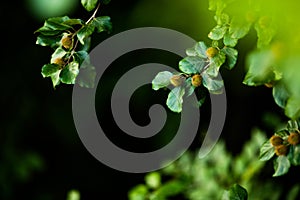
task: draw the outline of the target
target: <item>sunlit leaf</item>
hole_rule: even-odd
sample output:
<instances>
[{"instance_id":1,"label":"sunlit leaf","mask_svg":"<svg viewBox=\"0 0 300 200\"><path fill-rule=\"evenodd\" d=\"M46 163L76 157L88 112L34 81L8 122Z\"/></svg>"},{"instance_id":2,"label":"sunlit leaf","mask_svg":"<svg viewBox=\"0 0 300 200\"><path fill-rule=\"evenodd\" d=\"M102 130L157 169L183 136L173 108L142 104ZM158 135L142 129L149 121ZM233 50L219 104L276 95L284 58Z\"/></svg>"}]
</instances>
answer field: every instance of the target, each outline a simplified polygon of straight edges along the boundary
<instances>
[{"instance_id":1,"label":"sunlit leaf","mask_svg":"<svg viewBox=\"0 0 300 200\"><path fill-rule=\"evenodd\" d=\"M225 34L228 29L228 27L227 26L223 26L217 25L218 26L214 27L208 35L209 38L213 40L219 40L223 38Z\"/></svg>"},{"instance_id":2,"label":"sunlit leaf","mask_svg":"<svg viewBox=\"0 0 300 200\"><path fill-rule=\"evenodd\" d=\"M269 140L268 140L261 146L260 151L259 159L262 161L266 161L270 159L274 156L275 152L273 145L271 144Z\"/></svg>"},{"instance_id":3,"label":"sunlit leaf","mask_svg":"<svg viewBox=\"0 0 300 200\"><path fill-rule=\"evenodd\" d=\"M278 156L276 160L275 158L274 164L274 168L275 172L273 175L273 177L281 176L287 173L291 165L290 162L286 156Z\"/></svg>"},{"instance_id":4,"label":"sunlit leaf","mask_svg":"<svg viewBox=\"0 0 300 200\"><path fill-rule=\"evenodd\" d=\"M238 51L236 49L229 47L225 47L220 51L223 52L226 56L226 60L224 65L230 70L231 69L234 67L237 61Z\"/></svg>"},{"instance_id":5,"label":"sunlit leaf","mask_svg":"<svg viewBox=\"0 0 300 200\"><path fill-rule=\"evenodd\" d=\"M73 62L70 63L66 66L65 67L61 72L60 75L60 79L62 83L69 84L74 84L77 76L79 72L79 66L78 62L73 61Z\"/></svg>"},{"instance_id":6,"label":"sunlit leaf","mask_svg":"<svg viewBox=\"0 0 300 200\"><path fill-rule=\"evenodd\" d=\"M275 84L272 91L273 97L277 105L281 107L281 108L285 108L285 107L287 103L287 101L290 95L286 88L287 87L285 87L283 82L279 82Z\"/></svg>"},{"instance_id":7,"label":"sunlit leaf","mask_svg":"<svg viewBox=\"0 0 300 200\"><path fill-rule=\"evenodd\" d=\"M173 75L172 73L167 71L162 71L164 72L159 72L156 76L152 81L152 89L157 90L161 88L168 87L166 86L170 85L170 80Z\"/></svg>"},{"instance_id":8,"label":"sunlit leaf","mask_svg":"<svg viewBox=\"0 0 300 200\"><path fill-rule=\"evenodd\" d=\"M247 200L248 198L248 193L246 189L237 184L233 184L235 185L231 186L229 190L224 192L222 198L222 200Z\"/></svg>"},{"instance_id":9,"label":"sunlit leaf","mask_svg":"<svg viewBox=\"0 0 300 200\"><path fill-rule=\"evenodd\" d=\"M168 96L167 102L166 103L170 110L172 110L174 112L180 113L182 111L183 97L185 93L185 88L181 86L180 87L176 87L171 90Z\"/></svg>"},{"instance_id":10,"label":"sunlit leaf","mask_svg":"<svg viewBox=\"0 0 300 200\"><path fill-rule=\"evenodd\" d=\"M83 6L87 11L91 11L95 9L97 5L98 1L99 0L81 0L81 3Z\"/></svg>"},{"instance_id":11,"label":"sunlit leaf","mask_svg":"<svg viewBox=\"0 0 300 200\"><path fill-rule=\"evenodd\" d=\"M96 29L98 33L105 31L110 32L111 32L112 28L112 24L110 20L110 17L108 16L101 16L99 17L98 17L92 20L92 23L93 25Z\"/></svg>"},{"instance_id":12,"label":"sunlit leaf","mask_svg":"<svg viewBox=\"0 0 300 200\"><path fill-rule=\"evenodd\" d=\"M295 96L293 96L289 98L287 102L285 110L285 114L290 118L292 119L296 119L300 117L300 98Z\"/></svg>"},{"instance_id":13,"label":"sunlit leaf","mask_svg":"<svg viewBox=\"0 0 300 200\"><path fill-rule=\"evenodd\" d=\"M189 74L193 74L200 73L203 69L207 63L206 62L205 60L197 56L189 56L187 57L186 57L179 62L179 69L183 72Z\"/></svg>"}]
</instances>

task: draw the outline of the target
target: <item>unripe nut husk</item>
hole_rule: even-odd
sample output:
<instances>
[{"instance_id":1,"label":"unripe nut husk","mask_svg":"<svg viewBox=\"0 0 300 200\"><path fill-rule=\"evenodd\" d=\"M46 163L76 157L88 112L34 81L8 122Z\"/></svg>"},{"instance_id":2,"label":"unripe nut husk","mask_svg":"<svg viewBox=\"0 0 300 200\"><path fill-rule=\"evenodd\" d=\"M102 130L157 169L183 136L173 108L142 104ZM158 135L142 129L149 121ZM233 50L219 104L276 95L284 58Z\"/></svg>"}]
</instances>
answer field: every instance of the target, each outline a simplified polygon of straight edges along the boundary
<instances>
[{"instance_id":1,"label":"unripe nut husk","mask_svg":"<svg viewBox=\"0 0 300 200\"><path fill-rule=\"evenodd\" d=\"M283 139L279 136L277 135L273 135L270 139L270 143L274 146L278 146L283 144Z\"/></svg>"},{"instance_id":2,"label":"unripe nut husk","mask_svg":"<svg viewBox=\"0 0 300 200\"><path fill-rule=\"evenodd\" d=\"M67 49L71 49L73 46L73 42L72 38L67 35L66 35L64 36L63 36L61 40L61 44L63 47Z\"/></svg>"},{"instance_id":3,"label":"unripe nut husk","mask_svg":"<svg viewBox=\"0 0 300 200\"><path fill-rule=\"evenodd\" d=\"M197 74L192 76L192 80L191 81L193 86L195 87L199 87L202 83L202 79L201 75Z\"/></svg>"},{"instance_id":4,"label":"unripe nut husk","mask_svg":"<svg viewBox=\"0 0 300 200\"><path fill-rule=\"evenodd\" d=\"M182 85L184 83L185 79L185 78L180 75L173 75L170 80L170 83L174 86L176 87Z\"/></svg>"},{"instance_id":5,"label":"unripe nut husk","mask_svg":"<svg viewBox=\"0 0 300 200\"><path fill-rule=\"evenodd\" d=\"M290 133L290 134L288 138L288 140L289 144L294 145L296 145L300 143L300 134L295 132L294 132Z\"/></svg>"},{"instance_id":6,"label":"unripe nut husk","mask_svg":"<svg viewBox=\"0 0 300 200\"><path fill-rule=\"evenodd\" d=\"M288 150L288 146L281 144L283 145L279 145L275 147L275 154L278 156L282 156L287 154Z\"/></svg>"},{"instance_id":7,"label":"unripe nut husk","mask_svg":"<svg viewBox=\"0 0 300 200\"><path fill-rule=\"evenodd\" d=\"M218 53L218 49L217 49L214 47L210 47L206 50L206 54L208 58L212 58L216 56Z\"/></svg>"},{"instance_id":8,"label":"unripe nut husk","mask_svg":"<svg viewBox=\"0 0 300 200\"><path fill-rule=\"evenodd\" d=\"M57 64L57 65L61 66L65 65L65 62L63 58L57 58L52 61L53 64Z\"/></svg>"}]
</instances>

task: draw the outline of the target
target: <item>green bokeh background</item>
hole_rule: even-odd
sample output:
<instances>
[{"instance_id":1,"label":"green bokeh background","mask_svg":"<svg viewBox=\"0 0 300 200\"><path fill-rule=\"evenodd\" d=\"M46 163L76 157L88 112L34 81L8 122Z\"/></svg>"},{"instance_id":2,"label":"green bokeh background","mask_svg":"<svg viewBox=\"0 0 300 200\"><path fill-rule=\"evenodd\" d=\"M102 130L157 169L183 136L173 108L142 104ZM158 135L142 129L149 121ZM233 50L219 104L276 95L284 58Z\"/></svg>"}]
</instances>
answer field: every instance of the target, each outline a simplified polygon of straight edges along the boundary
<instances>
[{"instance_id":1,"label":"green bokeh background","mask_svg":"<svg viewBox=\"0 0 300 200\"><path fill-rule=\"evenodd\" d=\"M51 16L69 15L70 17L88 19L90 15L81 6L79 0L58 1L44 0L27 0L18 2L6 1L1 4L0 11L2 22L1 30L2 34L2 52L1 103L2 107L0 133L0 199L28 199L35 200L66 199L67 192L72 189L79 190L83 199L102 199L107 196L111 199L127 199L127 191L136 184L143 181L144 174L131 174L117 171L102 164L89 154L78 137L72 118L72 85L63 85L53 89L50 79L44 79L41 74L41 67L48 62L51 54L51 49L35 45L36 36L33 32L43 24L43 20ZM208 11L208 2L196 0L185 1L177 0L172 1L136 0L120 1L112 0L111 4L101 7L99 14L111 16L113 24L113 31L110 36L104 33L93 37L93 46L112 35L132 28L148 26L155 26L169 28L182 32L198 40L207 41L207 35L210 29L216 25L213 19L214 13ZM227 149L233 153L239 152L244 142L249 139L252 127L256 126L264 127L261 116L266 112L274 112L284 119L283 115L274 102L270 89L263 87L252 88L242 84L245 72L244 65L246 53L256 47L253 42L254 34L250 34L239 42L237 48L239 52L239 58L236 68L231 71L222 71L223 77L228 98L228 108L225 126L221 136L226 142ZM160 61L175 67L180 58L154 51L144 51L125 56L111 66L101 84L104 90L108 92L123 71L138 64L156 61ZM134 105L131 109L137 123L143 124L147 123L147 109L152 102L160 102L164 104L167 92L153 92L149 86L137 91ZM107 121L105 126L115 143L131 147L130 140L114 134L117 129L112 121ZM99 99L99 112L108 113L108 96ZM179 119L177 115L170 113L170 128L174 127L173 123ZM200 133L190 149L195 149L201 145L200 140ZM208 121L204 117L201 118L204 129ZM207 111L203 108L204 115Z\"/></svg>"}]
</instances>

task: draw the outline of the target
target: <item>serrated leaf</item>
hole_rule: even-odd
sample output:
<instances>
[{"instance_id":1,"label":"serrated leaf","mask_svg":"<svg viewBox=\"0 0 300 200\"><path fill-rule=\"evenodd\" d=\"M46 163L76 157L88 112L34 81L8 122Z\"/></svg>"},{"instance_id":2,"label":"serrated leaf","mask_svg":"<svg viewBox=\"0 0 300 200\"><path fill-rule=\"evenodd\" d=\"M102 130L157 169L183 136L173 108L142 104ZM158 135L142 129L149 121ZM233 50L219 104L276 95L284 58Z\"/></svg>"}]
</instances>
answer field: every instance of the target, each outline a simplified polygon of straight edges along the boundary
<instances>
[{"instance_id":1,"label":"serrated leaf","mask_svg":"<svg viewBox=\"0 0 300 200\"><path fill-rule=\"evenodd\" d=\"M230 70L235 66L237 61L238 51L236 49L229 47L225 47L221 50L226 56L225 66Z\"/></svg>"},{"instance_id":2,"label":"serrated leaf","mask_svg":"<svg viewBox=\"0 0 300 200\"><path fill-rule=\"evenodd\" d=\"M286 88L287 87L285 87L283 82L279 82L275 84L272 90L272 94L275 101L278 106L282 108L286 108L285 107L287 103L287 101L290 95Z\"/></svg>"},{"instance_id":3,"label":"serrated leaf","mask_svg":"<svg viewBox=\"0 0 300 200\"><path fill-rule=\"evenodd\" d=\"M186 54L189 56L198 56L205 59L207 58L206 52L207 48L206 44L204 42L200 41L201 42L196 43L193 47L186 50Z\"/></svg>"},{"instance_id":4,"label":"serrated leaf","mask_svg":"<svg viewBox=\"0 0 300 200\"><path fill-rule=\"evenodd\" d=\"M288 172L291 165L290 162L286 156L278 156L276 160L274 162L274 166L275 174L274 172L273 177L281 176L287 173Z\"/></svg>"},{"instance_id":5,"label":"serrated leaf","mask_svg":"<svg viewBox=\"0 0 300 200\"><path fill-rule=\"evenodd\" d=\"M167 71L162 71L164 72L159 72L152 81L152 88L153 90L157 90L161 88L168 87L166 86L170 85L170 79L172 78L173 74L171 72Z\"/></svg>"},{"instance_id":6,"label":"serrated leaf","mask_svg":"<svg viewBox=\"0 0 300 200\"><path fill-rule=\"evenodd\" d=\"M206 62L206 61L201 58L197 56L190 56L186 57L179 62L179 69L183 72L189 74L193 74L200 73L203 69L207 63Z\"/></svg>"},{"instance_id":7,"label":"serrated leaf","mask_svg":"<svg viewBox=\"0 0 300 200\"><path fill-rule=\"evenodd\" d=\"M76 79L76 81L81 87L90 88L94 88L95 84L96 72L96 70L94 66L87 64L85 64L80 67L79 73Z\"/></svg>"},{"instance_id":8,"label":"serrated leaf","mask_svg":"<svg viewBox=\"0 0 300 200\"><path fill-rule=\"evenodd\" d=\"M81 3L84 8L88 11L91 11L95 9L97 5L98 1L99 0L81 0Z\"/></svg>"},{"instance_id":9,"label":"serrated leaf","mask_svg":"<svg viewBox=\"0 0 300 200\"><path fill-rule=\"evenodd\" d=\"M224 36L223 41L225 46L231 47L235 47L237 45L238 41L238 40L237 38L233 38L229 32L227 32Z\"/></svg>"},{"instance_id":10,"label":"serrated leaf","mask_svg":"<svg viewBox=\"0 0 300 200\"><path fill-rule=\"evenodd\" d=\"M60 75L60 80L62 83L69 84L74 84L77 76L79 72L79 66L78 62L73 61L73 62L70 63L66 66L65 67L61 72Z\"/></svg>"},{"instance_id":11,"label":"serrated leaf","mask_svg":"<svg viewBox=\"0 0 300 200\"><path fill-rule=\"evenodd\" d=\"M112 24L110 20L110 17L108 16L102 16L98 17L92 20L92 24L96 29L98 33L105 31L110 32L111 32L112 28Z\"/></svg>"},{"instance_id":12,"label":"serrated leaf","mask_svg":"<svg viewBox=\"0 0 300 200\"><path fill-rule=\"evenodd\" d=\"M228 29L228 27L227 26L223 26L217 25L218 26L214 27L208 35L209 38L213 40L219 40L223 38L225 34Z\"/></svg>"},{"instance_id":13,"label":"serrated leaf","mask_svg":"<svg viewBox=\"0 0 300 200\"><path fill-rule=\"evenodd\" d=\"M222 90L224 86L223 80L210 77L208 74L204 73L202 74L203 82L203 86L207 88L208 89L210 93L214 94L218 94L222 93Z\"/></svg>"},{"instance_id":14,"label":"serrated leaf","mask_svg":"<svg viewBox=\"0 0 300 200\"><path fill-rule=\"evenodd\" d=\"M181 86L180 87L176 87L171 90L168 96L167 102L166 103L170 110L174 112L180 113L182 111L183 97L185 93L185 88Z\"/></svg>"},{"instance_id":15,"label":"serrated leaf","mask_svg":"<svg viewBox=\"0 0 300 200\"><path fill-rule=\"evenodd\" d=\"M229 190L224 192L222 198L222 200L247 200L248 198L248 194L246 189L237 184L233 184L235 185L231 186Z\"/></svg>"},{"instance_id":16,"label":"serrated leaf","mask_svg":"<svg viewBox=\"0 0 300 200\"><path fill-rule=\"evenodd\" d=\"M259 158L261 161L265 161L269 160L274 156L275 152L275 150L273 146L268 139L261 147L260 150Z\"/></svg>"},{"instance_id":17,"label":"serrated leaf","mask_svg":"<svg viewBox=\"0 0 300 200\"><path fill-rule=\"evenodd\" d=\"M292 119L296 119L300 117L300 98L295 96L293 96L289 98L286 105L285 110L285 115Z\"/></svg>"}]
</instances>

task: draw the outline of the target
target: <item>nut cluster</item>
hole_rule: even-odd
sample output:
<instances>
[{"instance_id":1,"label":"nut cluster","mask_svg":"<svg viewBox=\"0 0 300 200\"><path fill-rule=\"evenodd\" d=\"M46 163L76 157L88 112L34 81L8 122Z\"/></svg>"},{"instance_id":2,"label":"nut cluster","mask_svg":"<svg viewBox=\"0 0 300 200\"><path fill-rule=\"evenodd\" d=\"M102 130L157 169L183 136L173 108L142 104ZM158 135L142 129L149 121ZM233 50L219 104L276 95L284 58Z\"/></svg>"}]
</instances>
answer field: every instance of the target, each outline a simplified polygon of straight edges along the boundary
<instances>
[{"instance_id":1,"label":"nut cluster","mask_svg":"<svg viewBox=\"0 0 300 200\"><path fill-rule=\"evenodd\" d=\"M289 145L298 145L300 142L300 134L296 132L291 132L287 138L288 139L283 139L283 138L277 135L273 135L270 139L270 143L274 146L275 150L275 154L278 156L287 155L287 154L289 150Z\"/></svg>"}]
</instances>

